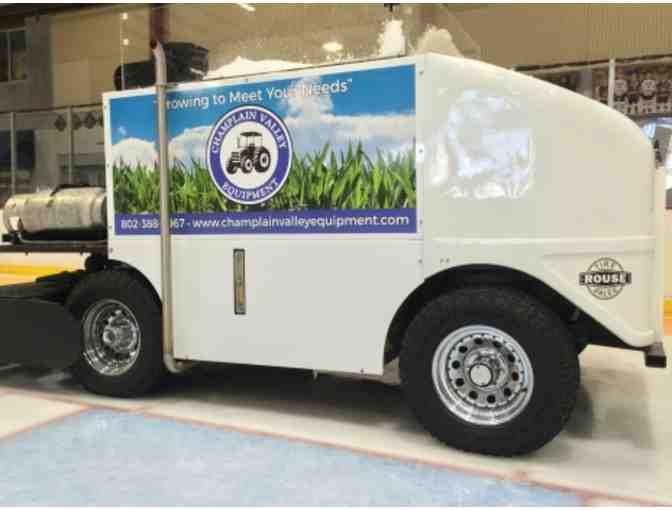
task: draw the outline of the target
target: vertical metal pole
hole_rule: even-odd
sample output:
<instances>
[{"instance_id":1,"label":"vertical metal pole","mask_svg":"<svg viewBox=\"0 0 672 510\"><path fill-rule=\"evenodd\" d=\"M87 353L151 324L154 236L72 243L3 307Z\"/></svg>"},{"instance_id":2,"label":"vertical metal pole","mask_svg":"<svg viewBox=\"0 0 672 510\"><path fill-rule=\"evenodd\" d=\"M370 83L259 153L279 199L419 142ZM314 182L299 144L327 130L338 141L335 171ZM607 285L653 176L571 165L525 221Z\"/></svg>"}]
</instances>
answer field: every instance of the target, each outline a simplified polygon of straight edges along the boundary
<instances>
[{"instance_id":1,"label":"vertical metal pole","mask_svg":"<svg viewBox=\"0 0 672 510\"><path fill-rule=\"evenodd\" d=\"M74 162L74 153L75 147L74 138L73 115L73 111L72 106L68 106L67 114L68 132L68 146L69 150L68 155L68 184L73 184Z\"/></svg>"},{"instance_id":2,"label":"vertical metal pole","mask_svg":"<svg viewBox=\"0 0 672 510\"><path fill-rule=\"evenodd\" d=\"M613 108L614 106L615 80L615 72L616 62L614 58L609 60L608 83L608 106Z\"/></svg>"},{"instance_id":3,"label":"vertical metal pole","mask_svg":"<svg viewBox=\"0 0 672 510\"><path fill-rule=\"evenodd\" d=\"M174 359L174 350L172 264L169 199L170 188L168 161L168 146L166 116L166 101L167 79L165 55L162 45L157 41L152 41L151 46L155 57L156 75L157 119L158 128L160 193L160 219L161 265L161 285L163 340L164 364L169 371L175 373L181 372L186 368L185 364L178 362Z\"/></svg>"},{"instance_id":4,"label":"vertical metal pole","mask_svg":"<svg viewBox=\"0 0 672 510\"><path fill-rule=\"evenodd\" d=\"M120 16L121 21L119 25L120 27L120 42L121 76L121 90L126 90L125 79L125 53L124 46L125 48L124 39L124 26L123 22L128 19L128 13L124 12Z\"/></svg>"},{"instance_id":5,"label":"vertical metal pole","mask_svg":"<svg viewBox=\"0 0 672 510\"><path fill-rule=\"evenodd\" d=\"M11 176L11 183L10 185L11 195L16 194L16 173L18 166L17 144L16 127L16 113L14 112L9 113L10 119L10 154Z\"/></svg>"}]
</instances>

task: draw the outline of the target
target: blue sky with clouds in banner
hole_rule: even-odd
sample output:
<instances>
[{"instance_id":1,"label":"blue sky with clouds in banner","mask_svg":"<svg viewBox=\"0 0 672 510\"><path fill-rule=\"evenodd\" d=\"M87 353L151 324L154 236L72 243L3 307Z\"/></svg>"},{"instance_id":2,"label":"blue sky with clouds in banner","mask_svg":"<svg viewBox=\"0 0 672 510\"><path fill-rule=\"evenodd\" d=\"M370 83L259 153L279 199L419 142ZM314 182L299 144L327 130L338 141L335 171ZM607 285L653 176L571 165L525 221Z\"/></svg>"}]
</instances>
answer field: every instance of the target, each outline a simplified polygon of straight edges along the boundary
<instances>
[{"instance_id":1,"label":"blue sky with clouds in banner","mask_svg":"<svg viewBox=\"0 0 672 510\"><path fill-rule=\"evenodd\" d=\"M284 120L293 138L295 151L299 156L320 151L328 142L335 151L345 150L350 143L361 143L368 155L375 156L378 150L386 154L394 154L412 147L415 134L415 86L414 67L407 65L360 71L314 75L297 79L281 80L239 85L220 85L169 93L169 101L187 100L204 96L208 98L207 108L202 100L193 107L168 110L169 151L171 159L178 159L187 165L192 161L204 161L205 147L212 125L228 111L242 104L215 104L211 95L229 96L231 92L253 92L261 89L260 99L250 102L271 109ZM122 159L127 163L152 166L157 157L155 99L153 95L117 98L111 101L111 135L114 161ZM327 94L296 94L289 97L269 98L268 89L284 90L299 86L306 87L345 81L349 91Z\"/></svg>"}]
</instances>

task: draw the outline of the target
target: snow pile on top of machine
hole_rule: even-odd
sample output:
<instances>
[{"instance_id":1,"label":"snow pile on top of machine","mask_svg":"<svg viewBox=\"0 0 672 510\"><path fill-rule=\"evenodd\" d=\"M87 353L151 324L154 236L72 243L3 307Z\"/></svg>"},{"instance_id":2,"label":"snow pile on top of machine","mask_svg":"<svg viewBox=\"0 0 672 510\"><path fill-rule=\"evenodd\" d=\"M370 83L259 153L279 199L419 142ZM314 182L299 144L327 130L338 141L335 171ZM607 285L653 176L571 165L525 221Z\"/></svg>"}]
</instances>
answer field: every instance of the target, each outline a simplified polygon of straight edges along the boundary
<instances>
[{"instance_id":1,"label":"snow pile on top of machine","mask_svg":"<svg viewBox=\"0 0 672 510\"><path fill-rule=\"evenodd\" d=\"M211 79L282 71L310 67L314 63L288 61L276 59L252 60L238 55L234 60L207 73L204 79ZM407 42L404 32L402 20L389 20L382 23L382 29L377 38L378 48L369 56L373 59L386 57L401 56L407 54ZM418 40L415 48L411 47L410 53L416 54L430 52L434 52L452 56L463 56L457 48L449 31L432 26L429 26ZM341 63L356 59L350 55L341 55L329 60L329 63Z\"/></svg>"},{"instance_id":2,"label":"snow pile on top of machine","mask_svg":"<svg viewBox=\"0 0 672 510\"><path fill-rule=\"evenodd\" d=\"M385 57L403 55L406 51L406 39L403 30L403 20L390 20L383 23L383 29L378 36L378 48L376 56L379 57Z\"/></svg>"},{"instance_id":3,"label":"snow pile on top of machine","mask_svg":"<svg viewBox=\"0 0 672 510\"><path fill-rule=\"evenodd\" d=\"M419 54L432 52L450 56L463 57L463 55L455 44L452 36L448 30L438 28L433 26L429 26L422 36L418 39L417 46L413 53Z\"/></svg>"},{"instance_id":4,"label":"snow pile on top of machine","mask_svg":"<svg viewBox=\"0 0 672 510\"><path fill-rule=\"evenodd\" d=\"M271 72L308 67L310 64L271 59L255 61L238 56L231 62L207 73L206 79L220 78L233 76Z\"/></svg>"},{"instance_id":5,"label":"snow pile on top of machine","mask_svg":"<svg viewBox=\"0 0 672 510\"><path fill-rule=\"evenodd\" d=\"M383 28L378 37L378 45L377 52L370 57L375 58L401 56L407 54L421 54L431 52L452 56L462 57L463 55L457 47L450 32L444 28L438 28L432 25L428 25L423 33L418 39L415 45L410 43L407 45L406 37L404 33L402 20L389 20L383 23Z\"/></svg>"}]
</instances>

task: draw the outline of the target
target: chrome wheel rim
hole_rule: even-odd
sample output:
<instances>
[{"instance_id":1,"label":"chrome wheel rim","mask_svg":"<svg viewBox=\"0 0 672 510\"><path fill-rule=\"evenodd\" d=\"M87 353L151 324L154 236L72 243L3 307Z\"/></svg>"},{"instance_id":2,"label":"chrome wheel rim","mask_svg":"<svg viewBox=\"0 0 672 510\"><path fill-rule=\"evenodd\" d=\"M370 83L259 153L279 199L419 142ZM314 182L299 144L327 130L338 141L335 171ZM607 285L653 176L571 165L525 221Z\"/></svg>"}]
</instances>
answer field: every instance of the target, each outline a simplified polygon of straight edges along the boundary
<instances>
[{"instance_id":1,"label":"chrome wheel rim","mask_svg":"<svg viewBox=\"0 0 672 510\"><path fill-rule=\"evenodd\" d=\"M141 331L136 318L129 308L121 302L107 298L98 302L91 306L84 315L83 326L84 358L95 371L103 375L112 376L119 376L131 369L138 359L141 348Z\"/></svg>"},{"instance_id":2,"label":"chrome wheel rim","mask_svg":"<svg viewBox=\"0 0 672 510\"><path fill-rule=\"evenodd\" d=\"M448 335L439 345L434 355L432 365L432 375L435 388L443 403L454 415L467 422L479 425L496 426L509 422L523 411L529 403L534 387L534 377L530 360L521 345L512 337L499 329L483 325L474 325L461 328Z\"/></svg>"}]
</instances>

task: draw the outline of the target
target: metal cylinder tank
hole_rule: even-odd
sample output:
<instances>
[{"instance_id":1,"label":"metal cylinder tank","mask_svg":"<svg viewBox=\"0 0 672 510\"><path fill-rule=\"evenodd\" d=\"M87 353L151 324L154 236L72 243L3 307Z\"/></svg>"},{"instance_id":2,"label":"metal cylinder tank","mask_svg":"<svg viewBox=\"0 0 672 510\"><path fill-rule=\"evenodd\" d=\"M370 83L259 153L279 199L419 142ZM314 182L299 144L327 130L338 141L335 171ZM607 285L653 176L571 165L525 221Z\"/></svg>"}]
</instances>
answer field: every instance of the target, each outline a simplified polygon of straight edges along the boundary
<instances>
[{"instance_id":1,"label":"metal cylinder tank","mask_svg":"<svg viewBox=\"0 0 672 510\"><path fill-rule=\"evenodd\" d=\"M105 189L98 187L77 187L75 188L65 188L28 194L15 195L6 202L4 210L4 223L8 232L35 234L42 232L75 231L90 231L104 229L106 225L106 200Z\"/></svg>"}]
</instances>

